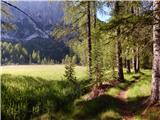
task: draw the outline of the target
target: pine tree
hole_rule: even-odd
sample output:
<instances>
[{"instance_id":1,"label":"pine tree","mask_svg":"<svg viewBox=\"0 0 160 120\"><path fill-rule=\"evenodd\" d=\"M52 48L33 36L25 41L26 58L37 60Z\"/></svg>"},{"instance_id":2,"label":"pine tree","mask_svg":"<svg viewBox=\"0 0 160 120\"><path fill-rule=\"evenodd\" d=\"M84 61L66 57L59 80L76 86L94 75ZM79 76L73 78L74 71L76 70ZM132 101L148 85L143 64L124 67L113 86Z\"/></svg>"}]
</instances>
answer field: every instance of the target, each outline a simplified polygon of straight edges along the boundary
<instances>
[{"instance_id":1,"label":"pine tree","mask_svg":"<svg viewBox=\"0 0 160 120\"><path fill-rule=\"evenodd\" d=\"M32 55L32 62L36 63L36 61L37 55L35 50L33 50Z\"/></svg>"},{"instance_id":2,"label":"pine tree","mask_svg":"<svg viewBox=\"0 0 160 120\"><path fill-rule=\"evenodd\" d=\"M47 64L47 60L46 57L44 57L43 62L43 64Z\"/></svg>"},{"instance_id":3,"label":"pine tree","mask_svg":"<svg viewBox=\"0 0 160 120\"><path fill-rule=\"evenodd\" d=\"M38 50L36 59L38 64L42 63L41 62L40 53Z\"/></svg>"},{"instance_id":4,"label":"pine tree","mask_svg":"<svg viewBox=\"0 0 160 120\"><path fill-rule=\"evenodd\" d=\"M90 1L87 1L87 34L88 44L87 42L88 46L88 65L89 75L89 79L92 80L92 48L91 33L91 14Z\"/></svg>"},{"instance_id":5,"label":"pine tree","mask_svg":"<svg viewBox=\"0 0 160 120\"><path fill-rule=\"evenodd\" d=\"M68 62L65 66L65 72L64 76L66 79L67 80L68 80L75 84L76 82L76 80L74 68L75 66L73 62L71 57L69 57L68 60Z\"/></svg>"},{"instance_id":6,"label":"pine tree","mask_svg":"<svg viewBox=\"0 0 160 120\"><path fill-rule=\"evenodd\" d=\"M33 56L29 55L29 64L32 64L32 57Z\"/></svg>"},{"instance_id":7,"label":"pine tree","mask_svg":"<svg viewBox=\"0 0 160 120\"><path fill-rule=\"evenodd\" d=\"M92 64L92 42L91 38L92 40L91 31L91 2L89 1L74 1L72 2L68 2L68 4L66 4L65 11L65 20L66 24L72 25L72 28L70 27L72 29L68 30L68 29L65 31L74 32L78 32L80 38L84 40L83 42L86 43L86 39L87 41L87 47L85 44L84 47L87 48L88 53L87 56L88 61L87 59L88 66L89 76L90 81L92 78L92 72L91 68ZM86 61L85 59L84 61Z\"/></svg>"},{"instance_id":8,"label":"pine tree","mask_svg":"<svg viewBox=\"0 0 160 120\"><path fill-rule=\"evenodd\" d=\"M95 37L93 44L92 57L92 76L93 80L95 80L96 85L100 85L102 82L102 81L104 74L103 59L102 43L101 45L102 42L101 40L102 40L100 36L96 37ZM93 35L98 36L95 34L98 34L98 31L95 31L97 32Z\"/></svg>"},{"instance_id":9,"label":"pine tree","mask_svg":"<svg viewBox=\"0 0 160 120\"><path fill-rule=\"evenodd\" d=\"M118 74L118 80L120 81L124 81L123 69L122 56L122 49L121 42L119 38L120 34L121 30L120 32L120 27L118 27L116 33L117 31L117 41L116 46L117 44L116 48L117 46L117 60ZM119 3L120 5L119 1L116 1L115 4L115 15L117 15L118 16L120 11L120 7Z\"/></svg>"}]
</instances>

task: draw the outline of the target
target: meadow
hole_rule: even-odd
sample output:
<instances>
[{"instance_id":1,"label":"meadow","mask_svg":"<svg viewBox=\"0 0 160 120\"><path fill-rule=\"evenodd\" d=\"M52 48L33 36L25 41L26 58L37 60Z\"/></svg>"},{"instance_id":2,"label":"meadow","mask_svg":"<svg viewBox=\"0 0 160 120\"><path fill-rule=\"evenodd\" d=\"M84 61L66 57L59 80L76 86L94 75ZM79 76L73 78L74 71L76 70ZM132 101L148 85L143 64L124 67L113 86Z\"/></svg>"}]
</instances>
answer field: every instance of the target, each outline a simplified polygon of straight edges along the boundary
<instances>
[{"instance_id":1,"label":"meadow","mask_svg":"<svg viewBox=\"0 0 160 120\"><path fill-rule=\"evenodd\" d=\"M21 75L35 77L40 77L47 80L60 80L64 79L64 73L65 69L64 65L12 65L14 66L11 65L7 66L2 66L1 69L2 72L0 73L4 74ZM87 71L86 67L78 66L76 66L75 71L77 79L82 80L80 79L85 79L87 76L87 72L85 71Z\"/></svg>"},{"instance_id":2,"label":"meadow","mask_svg":"<svg viewBox=\"0 0 160 120\"><path fill-rule=\"evenodd\" d=\"M128 75L125 71L125 82L119 83L115 86L105 90L104 94L100 95L93 99L89 100L82 99L84 98L82 97L89 93L91 89L88 87L90 83L87 79L87 71L86 67L78 66L75 67L77 82L80 86L80 90L79 88L69 81L65 80L63 75L65 70L64 65L17 65L13 66L2 66L1 79L1 89L2 103L1 107L2 111L2 119L5 120L55 120L119 120L124 119L123 106L128 106L127 110L132 111L133 115L132 117L136 120L158 120L160 115L159 108L153 108L149 109L146 113L142 115L142 113L144 110L143 103L146 101L150 94L151 86L151 70L141 70L141 72L136 74L132 73ZM120 95L121 91L125 91L125 95L126 101L118 98Z\"/></svg>"}]
</instances>

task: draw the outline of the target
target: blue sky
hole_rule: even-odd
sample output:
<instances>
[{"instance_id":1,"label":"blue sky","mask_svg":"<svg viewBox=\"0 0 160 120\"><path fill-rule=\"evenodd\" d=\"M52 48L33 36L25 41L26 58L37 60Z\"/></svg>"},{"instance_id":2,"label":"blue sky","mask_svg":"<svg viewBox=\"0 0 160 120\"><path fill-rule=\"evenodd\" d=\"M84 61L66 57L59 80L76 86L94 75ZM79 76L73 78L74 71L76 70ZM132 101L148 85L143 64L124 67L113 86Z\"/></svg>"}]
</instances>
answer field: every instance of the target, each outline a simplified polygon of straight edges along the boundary
<instances>
[{"instance_id":1,"label":"blue sky","mask_svg":"<svg viewBox=\"0 0 160 120\"><path fill-rule=\"evenodd\" d=\"M103 12L98 10L97 13L97 18L101 20L102 21L107 22L107 21L111 16L109 14L111 10L111 9L106 6L103 6L102 10L103 8ZM6 1L10 1L8 2L15 1L45 1L47 2L52 1L56 1L54 0L4 0ZM55 0L58 1L62 1L60 0Z\"/></svg>"},{"instance_id":2,"label":"blue sky","mask_svg":"<svg viewBox=\"0 0 160 120\"><path fill-rule=\"evenodd\" d=\"M110 13L111 9L105 6L102 7L104 8L102 8L104 12L102 12L98 10L97 13L97 18L101 20L102 21L107 22L107 20L111 17L109 13Z\"/></svg>"}]
</instances>

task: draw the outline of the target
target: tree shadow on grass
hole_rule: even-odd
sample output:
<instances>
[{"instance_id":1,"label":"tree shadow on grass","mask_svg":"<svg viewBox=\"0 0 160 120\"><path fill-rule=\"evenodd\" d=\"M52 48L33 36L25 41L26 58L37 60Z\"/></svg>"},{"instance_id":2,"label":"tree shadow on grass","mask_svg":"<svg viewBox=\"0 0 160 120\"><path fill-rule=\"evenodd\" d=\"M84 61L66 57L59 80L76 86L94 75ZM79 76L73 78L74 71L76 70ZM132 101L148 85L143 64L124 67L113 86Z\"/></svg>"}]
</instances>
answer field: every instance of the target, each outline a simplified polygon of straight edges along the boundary
<instances>
[{"instance_id":1,"label":"tree shadow on grass","mask_svg":"<svg viewBox=\"0 0 160 120\"><path fill-rule=\"evenodd\" d=\"M98 120L99 115L104 112L112 110L115 112L119 112L119 111L118 107L123 104L125 103L119 99L116 98L108 95L103 95L101 96L100 96L94 99L87 101L83 101L76 103L75 108L74 119L77 120L91 120L97 118ZM110 117L111 119L111 116L107 116ZM114 117L113 118L114 120Z\"/></svg>"},{"instance_id":2,"label":"tree shadow on grass","mask_svg":"<svg viewBox=\"0 0 160 120\"><path fill-rule=\"evenodd\" d=\"M116 97L113 97L109 95L103 95L88 101L81 101L76 103L74 108L75 110L73 116L74 120L103 120L102 116L103 114L108 112L110 114L106 114L104 120L122 120L122 118L121 116L125 115L124 114L122 110L124 109L125 112L126 108L125 107L129 107L126 109L129 109L134 115L138 114L139 115L141 114L145 107L144 104L143 104L147 97L141 97L131 98L133 99L127 102L126 102ZM109 112L112 111L112 113ZM124 113L127 114L129 113ZM126 105L127 103L127 106Z\"/></svg>"},{"instance_id":3,"label":"tree shadow on grass","mask_svg":"<svg viewBox=\"0 0 160 120\"><path fill-rule=\"evenodd\" d=\"M79 97L79 92L75 86L75 85L70 82L66 80L61 81L59 80L49 81L45 79L38 77L25 76L19 75L17 76L9 74L3 74L1 77L1 82L2 90L1 88L2 98L2 116L3 120L24 119L28 120L32 117L38 116L45 113L54 113L61 112L65 114L69 114L70 113L71 107L70 107L73 103L75 99Z\"/></svg>"},{"instance_id":4,"label":"tree shadow on grass","mask_svg":"<svg viewBox=\"0 0 160 120\"><path fill-rule=\"evenodd\" d=\"M148 107L148 102L145 101L148 100L149 96L143 96L145 97L140 97L130 98L128 102L130 108L134 114L134 115L139 116L139 118L146 120L160 120L160 106L152 106L146 110L147 105Z\"/></svg>"},{"instance_id":5,"label":"tree shadow on grass","mask_svg":"<svg viewBox=\"0 0 160 120\"><path fill-rule=\"evenodd\" d=\"M101 119L102 120L101 115L107 112L103 120L120 120L122 114L120 110L126 103L118 98L107 95L101 95L94 99L88 101L84 101L74 102L80 95L74 85L68 81L61 81L57 80L51 81L46 80L39 77L38 78L26 76L16 76L8 74L4 74L6 75L2 75L2 82L1 86L2 98L2 116L3 120L7 120L20 119L27 120L33 117L39 116L45 113L52 114L55 119L59 120L63 116L64 120L68 120L71 118L75 120L97 120ZM133 98L128 101L128 106L131 111L136 114L140 114L143 109L143 101L147 98L143 97ZM131 86L134 82L130 81L126 81L124 87L118 86L121 89ZM80 84L82 88L81 90L84 91L83 87L89 83L88 81L82 81L78 83ZM111 111L114 113L110 114L110 112Z\"/></svg>"},{"instance_id":6,"label":"tree shadow on grass","mask_svg":"<svg viewBox=\"0 0 160 120\"><path fill-rule=\"evenodd\" d=\"M144 97L139 97L131 98L128 100L128 104L130 108L131 111L136 114L142 113L142 112L144 109L146 105L145 102L149 97L150 96L142 96Z\"/></svg>"},{"instance_id":7,"label":"tree shadow on grass","mask_svg":"<svg viewBox=\"0 0 160 120\"><path fill-rule=\"evenodd\" d=\"M120 98L107 95L102 95L100 96L99 96L94 99L87 101L81 101L77 103L76 103L75 107L75 111L73 116L75 120L91 120L95 119L97 120L102 118L100 118L101 114L102 114L106 112L113 111L114 113L111 117L111 115L107 115L106 114L105 119L123 119L120 117L125 115L127 116L132 114L139 114L144 110L144 106L143 103L146 98L147 97L138 97L130 99L128 102L121 99ZM107 90L111 88L116 87L120 89L121 90L126 90L131 86L138 82L141 76L137 75L139 76L136 76L135 80L129 81L126 80L122 83L118 83L114 85L116 86L109 86ZM129 113L123 113L129 110ZM116 115L115 113L118 113L121 116Z\"/></svg>"},{"instance_id":8,"label":"tree shadow on grass","mask_svg":"<svg viewBox=\"0 0 160 120\"><path fill-rule=\"evenodd\" d=\"M129 88L129 87L133 85L137 82L139 81L137 80L136 79L131 81L125 80L122 82L120 82L115 86L112 87L119 88L121 90L125 90Z\"/></svg>"}]
</instances>

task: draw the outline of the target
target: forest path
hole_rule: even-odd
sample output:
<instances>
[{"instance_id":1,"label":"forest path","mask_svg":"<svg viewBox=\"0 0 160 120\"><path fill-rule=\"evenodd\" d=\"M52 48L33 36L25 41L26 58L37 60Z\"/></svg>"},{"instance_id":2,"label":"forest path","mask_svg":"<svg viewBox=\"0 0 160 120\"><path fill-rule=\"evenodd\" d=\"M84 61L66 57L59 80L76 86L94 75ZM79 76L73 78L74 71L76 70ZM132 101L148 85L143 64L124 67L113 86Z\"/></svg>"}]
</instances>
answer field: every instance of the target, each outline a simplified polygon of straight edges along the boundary
<instances>
[{"instance_id":1,"label":"forest path","mask_svg":"<svg viewBox=\"0 0 160 120\"><path fill-rule=\"evenodd\" d=\"M134 120L134 115L132 110L131 110L127 100L127 97L128 87L125 89L120 91L120 92L117 97L119 99L123 101L123 104L119 107L121 108L119 108L123 118L123 120Z\"/></svg>"},{"instance_id":2,"label":"forest path","mask_svg":"<svg viewBox=\"0 0 160 120\"><path fill-rule=\"evenodd\" d=\"M123 82L125 83L125 87L122 88L122 89L116 97L118 99L121 101L122 101L121 104L118 105L119 111L119 112L121 115L123 120L134 120L134 113L132 107L129 103L127 96L128 91L131 86L137 82L138 82L139 78L138 76L138 78L129 82L125 82L127 83ZM105 90L106 91L111 88L113 88L119 84L121 83L117 81L113 81L110 83L104 83L100 86L99 86L96 88L92 89L89 93L84 96L83 95L83 99L88 100L86 101L91 100L97 97L105 94Z\"/></svg>"},{"instance_id":3,"label":"forest path","mask_svg":"<svg viewBox=\"0 0 160 120\"><path fill-rule=\"evenodd\" d=\"M134 84L137 82L138 82L139 78L140 77L136 78L135 80L131 81L131 83L122 90L120 91L117 97L119 99L123 101L123 104L119 107L120 111L121 115L122 113L123 120L134 120L134 113L130 105L129 104L127 96L128 89Z\"/></svg>"}]
</instances>

